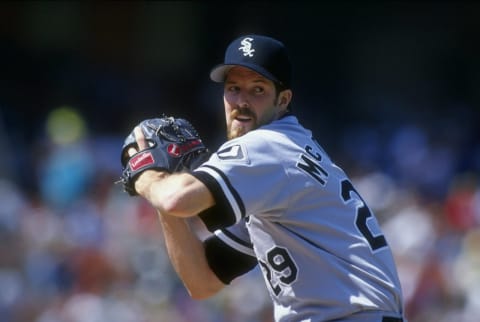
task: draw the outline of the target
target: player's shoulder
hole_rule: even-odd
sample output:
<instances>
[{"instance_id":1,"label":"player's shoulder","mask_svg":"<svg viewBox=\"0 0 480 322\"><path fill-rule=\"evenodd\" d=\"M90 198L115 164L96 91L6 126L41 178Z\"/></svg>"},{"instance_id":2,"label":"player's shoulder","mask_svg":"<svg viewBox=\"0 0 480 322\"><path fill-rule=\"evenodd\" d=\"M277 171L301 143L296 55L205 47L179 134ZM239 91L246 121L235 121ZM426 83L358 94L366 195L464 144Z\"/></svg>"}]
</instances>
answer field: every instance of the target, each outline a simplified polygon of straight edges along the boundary
<instances>
[{"instance_id":1,"label":"player's shoulder","mask_svg":"<svg viewBox=\"0 0 480 322\"><path fill-rule=\"evenodd\" d=\"M283 137L291 135L295 133L305 133L305 129L301 126L296 117L290 114L282 118L274 121L246 134L255 137Z\"/></svg>"},{"instance_id":2,"label":"player's shoulder","mask_svg":"<svg viewBox=\"0 0 480 322\"><path fill-rule=\"evenodd\" d=\"M285 144L286 142L291 140L295 133L304 133L305 129L299 124L297 118L294 116L288 116L274 121L259 128L249 132L237 138L225 142L219 149L220 151L236 146L241 146L243 150L258 151L262 151L264 153L275 149L276 144Z\"/></svg>"},{"instance_id":3,"label":"player's shoulder","mask_svg":"<svg viewBox=\"0 0 480 322\"><path fill-rule=\"evenodd\" d=\"M301 126L296 116L292 114L286 114L286 115L270 123L265 125L260 128L262 131L262 129L266 130L279 129L285 130L286 129L301 128Z\"/></svg>"}]
</instances>

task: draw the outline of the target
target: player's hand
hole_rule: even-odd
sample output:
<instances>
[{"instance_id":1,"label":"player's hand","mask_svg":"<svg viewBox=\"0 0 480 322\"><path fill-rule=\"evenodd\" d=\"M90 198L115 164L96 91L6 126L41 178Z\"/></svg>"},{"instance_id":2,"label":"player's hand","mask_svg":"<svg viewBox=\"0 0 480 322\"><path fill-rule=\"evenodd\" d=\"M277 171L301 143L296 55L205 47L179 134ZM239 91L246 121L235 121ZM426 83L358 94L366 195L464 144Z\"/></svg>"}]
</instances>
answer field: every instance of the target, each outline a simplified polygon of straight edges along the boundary
<instances>
[{"instance_id":1,"label":"player's hand","mask_svg":"<svg viewBox=\"0 0 480 322\"><path fill-rule=\"evenodd\" d=\"M129 147L128 151L127 149L128 154L131 158L134 154L147 148L147 142L143 133L143 132L139 126L134 127L134 134L136 139L137 147L138 145L138 150L133 146Z\"/></svg>"},{"instance_id":2,"label":"player's hand","mask_svg":"<svg viewBox=\"0 0 480 322\"><path fill-rule=\"evenodd\" d=\"M143 150L147 148L147 143L144 135L143 132L139 126L134 127L134 134L138 148L138 151L137 148L133 146L131 147L127 150L129 157L133 156L134 154ZM148 171L144 171L144 172L140 174L135 183L135 189L141 196L141 191L138 189L142 188L142 192L144 190L147 185L144 181L142 184L141 179L142 175L146 173Z\"/></svg>"},{"instance_id":3,"label":"player's hand","mask_svg":"<svg viewBox=\"0 0 480 322\"><path fill-rule=\"evenodd\" d=\"M120 182L123 183L124 190L133 196L139 194L145 197L144 193L154 177L153 178L152 173L156 174L156 181L159 174L169 174L184 171L184 170L191 171L208 158L209 154L208 150L203 143L194 127L185 119L163 116L164 117L145 120L138 124L126 139L121 151L122 174ZM145 177L150 178L145 185ZM147 175L143 175L144 172L150 173Z\"/></svg>"},{"instance_id":4,"label":"player's hand","mask_svg":"<svg viewBox=\"0 0 480 322\"><path fill-rule=\"evenodd\" d=\"M139 174L139 175L135 182L135 189L140 196L144 196L147 192L150 186L153 181L158 179L159 175L162 172L164 176L167 173L165 171L155 170L146 170ZM145 150L148 146L148 144L144 134L140 126L136 126L133 131L135 136L138 149L134 146L130 147L127 151L129 156L130 157L139 152Z\"/></svg>"}]
</instances>

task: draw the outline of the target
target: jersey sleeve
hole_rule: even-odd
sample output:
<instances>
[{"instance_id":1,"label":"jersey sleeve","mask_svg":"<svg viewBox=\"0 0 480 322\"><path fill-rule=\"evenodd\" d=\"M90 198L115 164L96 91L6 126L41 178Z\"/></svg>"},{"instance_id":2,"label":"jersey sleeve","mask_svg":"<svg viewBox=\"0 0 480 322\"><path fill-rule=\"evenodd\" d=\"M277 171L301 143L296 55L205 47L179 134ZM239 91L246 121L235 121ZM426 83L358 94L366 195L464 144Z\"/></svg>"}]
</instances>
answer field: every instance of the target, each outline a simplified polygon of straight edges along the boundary
<instances>
[{"instance_id":1,"label":"jersey sleeve","mask_svg":"<svg viewBox=\"0 0 480 322\"><path fill-rule=\"evenodd\" d=\"M288 178L283 161L282 152L282 143L277 136L269 137L269 131L256 130L236 139L227 142L203 164L193 172L194 176L205 184L211 192L217 205L216 211L212 211L207 215L200 216L210 230L229 226L240 221L251 214L267 216L273 213L278 214L282 208L286 208L289 199Z\"/></svg>"},{"instance_id":2,"label":"jersey sleeve","mask_svg":"<svg viewBox=\"0 0 480 322\"><path fill-rule=\"evenodd\" d=\"M228 284L235 278L246 273L254 268L258 263L253 250L253 246L250 241L244 220L241 222L226 229L217 230L211 237L207 238L204 242L206 257L209 265L212 270L223 283Z\"/></svg>"}]
</instances>

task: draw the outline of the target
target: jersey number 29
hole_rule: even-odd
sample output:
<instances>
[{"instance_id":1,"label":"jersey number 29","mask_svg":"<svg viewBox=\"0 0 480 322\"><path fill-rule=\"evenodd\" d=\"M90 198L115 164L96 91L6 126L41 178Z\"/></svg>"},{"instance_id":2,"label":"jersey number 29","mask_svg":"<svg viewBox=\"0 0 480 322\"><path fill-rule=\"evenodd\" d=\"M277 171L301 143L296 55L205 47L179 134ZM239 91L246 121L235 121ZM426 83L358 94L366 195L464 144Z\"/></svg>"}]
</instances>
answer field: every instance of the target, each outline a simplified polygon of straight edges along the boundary
<instances>
[{"instance_id":1,"label":"jersey number 29","mask_svg":"<svg viewBox=\"0 0 480 322\"><path fill-rule=\"evenodd\" d=\"M264 270L266 277L270 284L271 288L275 295L278 295L281 291L281 285L289 285L297 279L298 269L295 263L291 257L286 249L282 247L276 246L267 252L266 257L268 264L262 261L259 262ZM274 282L278 280L278 283Z\"/></svg>"},{"instance_id":2,"label":"jersey number 29","mask_svg":"<svg viewBox=\"0 0 480 322\"><path fill-rule=\"evenodd\" d=\"M372 213L358 193L355 189L352 184L349 180L345 180L341 182L341 193L343 201L347 202L352 199L355 199L361 202L361 205L357 207L357 214L355 224L357 228L367 240L372 251L375 251L379 249L388 246L385 238L382 234L374 236L367 224L368 219L372 217ZM351 195L353 191L354 195Z\"/></svg>"}]
</instances>

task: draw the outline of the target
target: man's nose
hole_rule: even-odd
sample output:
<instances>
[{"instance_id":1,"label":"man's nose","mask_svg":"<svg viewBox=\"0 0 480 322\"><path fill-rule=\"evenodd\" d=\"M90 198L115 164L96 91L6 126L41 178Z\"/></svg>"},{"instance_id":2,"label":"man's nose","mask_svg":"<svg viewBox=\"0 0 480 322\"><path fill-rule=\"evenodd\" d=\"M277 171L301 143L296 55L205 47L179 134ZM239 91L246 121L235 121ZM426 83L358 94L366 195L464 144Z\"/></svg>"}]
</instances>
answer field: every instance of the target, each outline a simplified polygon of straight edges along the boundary
<instances>
[{"instance_id":1,"label":"man's nose","mask_svg":"<svg viewBox=\"0 0 480 322\"><path fill-rule=\"evenodd\" d=\"M250 105L248 97L245 92L241 91L240 91L236 97L236 102L235 102L237 106L241 108L247 107L251 106Z\"/></svg>"}]
</instances>

